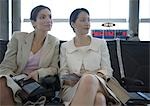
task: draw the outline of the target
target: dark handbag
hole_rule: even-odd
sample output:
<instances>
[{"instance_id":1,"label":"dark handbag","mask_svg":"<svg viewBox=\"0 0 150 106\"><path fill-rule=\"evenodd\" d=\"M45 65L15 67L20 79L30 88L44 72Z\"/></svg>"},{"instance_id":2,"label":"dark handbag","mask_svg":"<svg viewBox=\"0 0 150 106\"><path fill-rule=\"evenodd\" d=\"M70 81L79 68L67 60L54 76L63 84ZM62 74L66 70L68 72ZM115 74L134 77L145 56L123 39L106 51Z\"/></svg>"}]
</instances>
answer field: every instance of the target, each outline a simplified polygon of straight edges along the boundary
<instances>
[{"instance_id":1,"label":"dark handbag","mask_svg":"<svg viewBox=\"0 0 150 106\"><path fill-rule=\"evenodd\" d=\"M24 79L28 76L24 74L21 74L13 77L12 77L14 80L22 89L17 91L16 96L20 97L23 104L27 102L28 101L30 101L34 103L39 100L40 97L46 97L46 101L51 101L55 96L55 90L59 90L60 88L58 87L57 89L57 85L61 86L59 84L59 80L54 76L47 76L41 79L40 82L34 81L36 80L29 78L31 79Z\"/></svg>"},{"instance_id":2,"label":"dark handbag","mask_svg":"<svg viewBox=\"0 0 150 106\"><path fill-rule=\"evenodd\" d=\"M41 78L40 84L51 92L51 96L52 94L51 98L47 99L45 106L46 105L50 105L59 106L63 106L63 102L61 98L60 97L59 93L61 88L60 83L59 76L57 75L51 76L53 75L49 75L47 76L42 79Z\"/></svg>"},{"instance_id":3,"label":"dark handbag","mask_svg":"<svg viewBox=\"0 0 150 106\"><path fill-rule=\"evenodd\" d=\"M45 88L55 92L55 91L59 91L61 89L60 82L58 75L53 75L55 76L49 75L41 79L40 84L45 87Z\"/></svg>"},{"instance_id":4,"label":"dark handbag","mask_svg":"<svg viewBox=\"0 0 150 106\"><path fill-rule=\"evenodd\" d=\"M39 83L32 79L25 80L21 79L23 80L19 80L17 83L22 89L18 91L17 91L16 95L20 97L22 101L23 104L27 102L28 101L36 102L39 98L43 96L47 98L52 98L53 96L53 94L51 94L51 91L45 88L39 84Z\"/></svg>"}]
</instances>

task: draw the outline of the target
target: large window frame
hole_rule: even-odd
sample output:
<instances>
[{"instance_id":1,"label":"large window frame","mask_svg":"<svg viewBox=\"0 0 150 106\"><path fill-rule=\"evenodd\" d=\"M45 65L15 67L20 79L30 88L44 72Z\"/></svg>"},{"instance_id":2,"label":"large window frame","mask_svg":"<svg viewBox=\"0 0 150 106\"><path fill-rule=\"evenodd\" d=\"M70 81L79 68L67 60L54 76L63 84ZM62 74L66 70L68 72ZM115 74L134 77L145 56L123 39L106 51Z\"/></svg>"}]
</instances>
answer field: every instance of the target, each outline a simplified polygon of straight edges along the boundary
<instances>
[{"instance_id":1,"label":"large window frame","mask_svg":"<svg viewBox=\"0 0 150 106\"><path fill-rule=\"evenodd\" d=\"M73 38L75 36L70 26L69 25L68 19L71 12L73 10L76 8L81 7L87 8L90 12L91 22L91 30L94 29L128 29L129 24L128 20L129 8L129 0L123 0L125 1L117 0L97 0L88 2L88 1L83 0L82 2L78 0L71 0L73 1L67 0L50 0L52 1L44 0L45 1L39 2L42 0L37 0L36 2L33 0L26 0L26 4L22 2L23 5L21 6L22 8L21 16L25 16L27 17L22 17L21 31L29 32L33 30L33 28L31 24L28 22L30 22L28 18L29 18L30 13L31 9L37 5L42 4L47 6L48 3L52 11L53 21L53 24L54 22L52 29L49 33L57 37L61 40L69 40ZM150 41L150 36L147 36L150 35L150 15L145 15L148 17L144 17L142 13L140 15L139 26L139 37L142 41L146 40ZM101 26L101 24L107 22L112 22L116 24L116 26L112 27L105 27ZM143 1L141 0L140 3L140 12L142 12L141 9L142 7L143 9ZM25 5L26 6L27 4L29 8L26 7L28 12L22 12L24 11L23 9ZM150 13L150 10L147 10L147 13ZM98 9L101 7L99 6L103 6L102 9ZM145 32L149 33L146 36ZM62 10L61 12L62 8L64 8L63 13ZM122 2L122 6L117 4L121 4ZM68 5L64 5L66 4L66 1ZM119 17L118 14L121 14ZM146 31L144 32L143 29L144 29ZM95 11L92 10L95 9ZM121 11L119 10L120 8L121 10ZM96 13L101 13L99 14Z\"/></svg>"}]
</instances>

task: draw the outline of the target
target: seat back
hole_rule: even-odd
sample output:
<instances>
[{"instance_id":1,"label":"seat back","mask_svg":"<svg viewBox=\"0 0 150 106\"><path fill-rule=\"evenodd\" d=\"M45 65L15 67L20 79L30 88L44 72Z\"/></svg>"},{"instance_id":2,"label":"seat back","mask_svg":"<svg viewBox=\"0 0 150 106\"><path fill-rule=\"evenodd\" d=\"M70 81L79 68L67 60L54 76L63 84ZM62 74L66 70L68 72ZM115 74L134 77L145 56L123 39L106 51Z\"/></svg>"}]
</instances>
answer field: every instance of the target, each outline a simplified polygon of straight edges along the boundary
<instances>
[{"instance_id":1,"label":"seat back","mask_svg":"<svg viewBox=\"0 0 150 106\"><path fill-rule=\"evenodd\" d=\"M7 43L10 41L0 40L0 63L1 63L4 57L5 53L7 49Z\"/></svg>"},{"instance_id":2,"label":"seat back","mask_svg":"<svg viewBox=\"0 0 150 106\"><path fill-rule=\"evenodd\" d=\"M149 81L150 75L150 41L120 41L120 50L122 61L125 77L126 78L128 79L128 84L124 86L127 86L128 89L126 90L131 91L137 91L150 92L150 79ZM122 79L121 77L119 64L117 50L117 43L114 39L114 41L107 41L107 43L110 55L111 64L114 71L113 75L120 83L121 84L123 85L122 83ZM144 85L143 87L132 85L133 86L129 85L127 85L132 83L129 82L133 82L137 80L141 81L145 84Z\"/></svg>"},{"instance_id":3,"label":"seat back","mask_svg":"<svg viewBox=\"0 0 150 106\"><path fill-rule=\"evenodd\" d=\"M122 41L120 42L121 46L121 50L122 58L125 74L125 76L131 78L138 79L144 82L144 85L145 87L150 89L150 41Z\"/></svg>"},{"instance_id":4,"label":"seat back","mask_svg":"<svg viewBox=\"0 0 150 106\"><path fill-rule=\"evenodd\" d=\"M109 51L111 63L111 66L114 71L113 72L113 76L118 80L120 84L122 83L121 78L121 76L120 71L118 58L117 53L117 45L115 40L111 40L113 41L107 41L107 44Z\"/></svg>"}]
</instances>

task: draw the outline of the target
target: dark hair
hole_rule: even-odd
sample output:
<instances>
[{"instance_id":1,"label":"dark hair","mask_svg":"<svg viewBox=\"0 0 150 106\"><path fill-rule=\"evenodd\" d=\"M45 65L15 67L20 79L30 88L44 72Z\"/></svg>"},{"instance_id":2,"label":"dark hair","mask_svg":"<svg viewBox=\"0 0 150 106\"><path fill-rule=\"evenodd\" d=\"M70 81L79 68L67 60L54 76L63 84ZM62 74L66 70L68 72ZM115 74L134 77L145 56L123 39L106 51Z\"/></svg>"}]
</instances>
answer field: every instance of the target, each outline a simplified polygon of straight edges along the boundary
<instances>
[{"instance_id":1,"label":"dark hair","mask_svg":"<svg viewBox=\"0 0 150 106\"><path fill-rule=\"evenodd\" d=\"M88 10L84 8L78 8L76 9L71 13L69 21L70 25L73 29L74 33L75 31L71 24L73 21L75 24L76 19L77 21L78 16L80 13L81 12L85 12L89 15L90 15Z\"/></svg>"},{"instance_id":2,"label":"dark hair","mask_svg":"<svg viewBox=\"0 0 150 106\"><path fill-rule=\"evenodd\" d=\"M41 11L43 9L49 9L47 10L51 11L50 8L47 7L43 5L39 5L35 7L34 7L31 12L30 16L30 20L36 21L37 16L40 10Z\"/></svg>"}]
</instances>

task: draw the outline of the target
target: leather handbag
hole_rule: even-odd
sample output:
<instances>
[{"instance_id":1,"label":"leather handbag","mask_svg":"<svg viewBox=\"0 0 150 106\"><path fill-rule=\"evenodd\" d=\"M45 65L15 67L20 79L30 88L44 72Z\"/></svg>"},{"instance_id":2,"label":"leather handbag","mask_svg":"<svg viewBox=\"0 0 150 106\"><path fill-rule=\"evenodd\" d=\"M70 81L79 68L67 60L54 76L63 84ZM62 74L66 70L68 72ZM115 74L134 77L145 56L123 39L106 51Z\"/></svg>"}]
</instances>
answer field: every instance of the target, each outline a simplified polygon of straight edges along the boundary
<instances>
[{"instance_id":1,"label":"leather handbag","mask_svg":"<svg viewBox=\"0 0 150 106\"><path fill-rule=\"evenodd\" d=\"M23 89L17 91L16 96L17 94L18 98L19 96L23 104L27 102L27 101L36 102L39 98L43 96L44 97L49 98L51 97L52 99L53 95L53 93L52 95L50 90L48 90L39 84L39 83L32 79L27 79L29 80L20 80L16 83Z\"/></svg>"},{"instance_id":2,"label":"leather handbag","mask_svg":"<svg viewBox=\"0 0 150 106\"><path fill-rule=\"evenodd\" d=\"M55 96L54 87L55 89L54 85L56 84L56 78L53 76L49 77L51 76L48 77L49 79L49 89L46 88L46 86L43 86L46 82L48 80L42 80L41 83L38 82L31 78L30 79L26 79L25 80L26 76L25 74L21 74L13 77L12 77L14 80L22 89L17 91L16 96L18 96L21 100L23 104L26 104L26 102L30 102L29 101L34 103L38 101L40 99L38 98L45 97L46 99L46 101L51 101ZM45 78L47 79L47 77ZM45 79L44 77L43 79Z\"/></svg>"}]
</instances>

